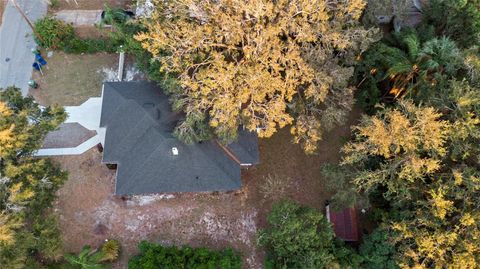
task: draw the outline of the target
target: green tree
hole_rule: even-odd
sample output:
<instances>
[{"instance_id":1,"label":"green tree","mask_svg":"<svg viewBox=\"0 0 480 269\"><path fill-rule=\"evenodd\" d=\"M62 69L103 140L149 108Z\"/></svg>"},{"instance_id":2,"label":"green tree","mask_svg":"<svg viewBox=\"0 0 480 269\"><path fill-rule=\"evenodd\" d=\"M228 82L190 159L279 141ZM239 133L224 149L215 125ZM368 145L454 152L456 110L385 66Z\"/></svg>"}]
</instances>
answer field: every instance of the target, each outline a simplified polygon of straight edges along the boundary
<instances>
[{"instance_id":1,"label":"green tree","mask_svg":"<svg viewBox=\"0 0 480 269\"><path fill-rule=\"evenodd\" d=\"M423 9L423 23L429 25L435 26L438 35L445 35L458 42L461 47L466 48L470 47L474 45L479 45L480 29L480 1L476 0L430 0L428 5Z\"/></svg>"},{"instance_id":2,"label":"green tree","mask_svg":"<svg viewBox=\"0 0 480 269\"><path fill-rule=\"evenodd\" d=\"M266 268L324 268L335 261L334 248L334 234L331 226L321 212L311 208L305 207L290 201L282 201L274 205L267 218L268 225L266 229L261 230L258 235L258 241L259 245L265 248L267 252Z\"/></svg>"},{"instance_id":3,"label":"green tree","mask_svg":"<svg viewBox=\"0 0 480 269\"><path fill-rule=\"evenodd\" d=\"M336 165L331 164L327 164L322 167L322 173L323 179L326 185L327 190L333 193L332 197L328 200L331 207L335 210L341 210L345 208L357 207L358 208L369 208L369 202L368 198L362 193L356 191L356 185L351 182L352 175L352 171L343 167Z\"/></svg>"},{"instance_id":4,"label":"green tree","mask_svg":"<svg viewBox=\"0 0 480 269\"><path fill-rule=\"evenodd\" d=\"M61 255L61 242L55 217L51 215L50 209L56 193L66 178L66 173L62 171L47 159L34 158L32 154L40 147L46 134L55 129L67 117L61 107L52 107L40 108L31 97L23 98L19 90L15 88L8 88L0 91L0 217L0 268L16 269L25 267L27 263L34 263L37 259L46 262L59 259Z\"/></svg>"},{"instance_id":5,"label":"green tree","mask_svg":"<svg viewBox=\"0 0 480 269\"><path fill-rule=\"evenodd\" d=\"M395 261L396 250L394 244L390 238L388 232L382 229L377 228L370 234L363 237L363 241L359 249L359 253L363 259L362 268L367 269L395 269L400 268Z\"/></svg>"}]
</instances>

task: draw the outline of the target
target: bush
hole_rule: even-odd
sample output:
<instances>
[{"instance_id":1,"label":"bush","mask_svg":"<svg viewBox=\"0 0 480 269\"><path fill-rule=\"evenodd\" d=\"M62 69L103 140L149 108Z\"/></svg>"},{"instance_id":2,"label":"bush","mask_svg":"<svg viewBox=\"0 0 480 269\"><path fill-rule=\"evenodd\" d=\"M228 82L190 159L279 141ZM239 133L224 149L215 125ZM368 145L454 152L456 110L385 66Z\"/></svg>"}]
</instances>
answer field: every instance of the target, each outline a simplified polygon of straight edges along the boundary
<instances>
[{"instance_id":1,"label":"bush","mask_svg":"<svg viewBox=\"0 0 480 269\"><path fill-rule=\"evenodd\" d=\"M35 29L38 34L42 37L43 41L39 40L35 38L37 43L42 47L63 50L70 40L74 39L75 37L73 26L65 23L50 16L47 16L35 22Z\"/></svg>"},{"instance_id":2,"label":"bush","mask_svg":"<svg viewBox=\"0 0 480 269\"><path fill-rule=\"evenodd\" d=\"M77 54L84 53L95 53L102 52L113 53L117 52L117 48L123 43L121 40L109 38L105 39L82 39L77 37L74 32L72 25L63 22L52 17L45 17L35 23L35 28L36 30L42 38L44 42L40 40L36 39L38 44L43 47L59 50L62 50L67 53L73 53Z\"/></svg>"},{"instance_id":3,"label":"bush","mask_svg":"<svg viewBox=\"0 0 480 269\"><path fill-rule=\"evenodd\" d=\"M108 39L87 39L73 38L64 48L65 53L72 53L76 54L85 53L95 53L102 52L113 53L117 52L118 45L117 47L112 40Z\"/></svg>"},{"instance_id":4,"label":"bush","mask_svg":"<svg viewBox=\"0 0 480 269\"><path fill-rule=\"evenodd\" d=\"M128 264L128 269L155 269L159 268L198 269L202 268L209 269L240 269L242 265L241 258L236 252L229 248L221 251L213 251L206 248L193 248L186 246L179 248L175 246L167 247L143 241L139 245L140 254L131 258Z\"/></svg>"},{"instance_id":5,"label":"bush","mask_svg":"<svg viewBox=\"0 0 480 269\"><path fill-rule=\"evenodd\" d=\"M122 24L129 20L131 18L130 17L123 9L119 8L113 8L105 7L104 19L103 17L102 22L103 23L111 25L118 24Z\"/></svg>"},{"instance_id":6,"label":"bush","mask_svg":"<svg viewBox=\"0 0 480 269\"><path fill-rule=\"evenodd\" d=\"M101 253L103 254L102 261L115 261L118 257L120 250L120 243L116 240L111 239L107 241L106 241L101 248Z\"/></svg>"},{"instance_id":7,"label":"bush","mask_svg":"<svg viewBox=\"0 0 480 269\"><path fill-rule=\"evenodd\" d=\"M61 0L50 0L50 7L54 9L58 8L60 6L60 2L59 1Z\"/></svg>"}]
</instances>

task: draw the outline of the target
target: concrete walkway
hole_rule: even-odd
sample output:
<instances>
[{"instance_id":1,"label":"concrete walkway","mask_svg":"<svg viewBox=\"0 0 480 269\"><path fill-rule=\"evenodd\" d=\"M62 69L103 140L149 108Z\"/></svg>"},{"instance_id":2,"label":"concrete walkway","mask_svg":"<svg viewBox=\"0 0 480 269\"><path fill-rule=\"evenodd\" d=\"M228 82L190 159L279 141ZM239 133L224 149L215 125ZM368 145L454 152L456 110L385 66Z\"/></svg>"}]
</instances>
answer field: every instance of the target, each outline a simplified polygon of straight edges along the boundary
<instances>
[{"instance_id":1,"label":"concrete walkway","mask_svg":"<svg viewBox=\"0 0 480 269\"><path fill-rule=\"evenodd\" d=\"M3 22L0 27L0 88L5 88L8 86L16 86L20 88L25 97L28 92L28 81L30 80L32 72L32 65L34 61L34 56L30 50L36 46L34 41L33 34L31 29L14 6L9 0L3 15ZM47 14L48 1L34 0L17 0L17 2L27 16L33 22Z\"/></svg>"},{"instance_id":2,"label":"concrete walkway","mask_svg":"<svg viewBox=\"0 0 480 269\"><path fill-rule=\"evenodd\" d=\"M70 155L78 155L83 153L100 143L104 144L105 136L105 128L100 128L100 122L102 102L102 97L95 97L88 100L79 106L69 106L65 107L68 117L65 123L78 123L89 130L96 131L97 134L76 147L68 148L44 148L37 151L36 156L47 156Z\"/></svg>"},{"instance_id":3,"label":"concrete walkway","mask_svg":"<svg viewBox=\"0 0 480 269\"><path fill-rule=\"evenodd\" d=\"M90 26L101 23L101 16L102 10L62 10L54 14L57 19L58 19L68 23L72 23L75 26Z\"/></svg>"}]
</instances>

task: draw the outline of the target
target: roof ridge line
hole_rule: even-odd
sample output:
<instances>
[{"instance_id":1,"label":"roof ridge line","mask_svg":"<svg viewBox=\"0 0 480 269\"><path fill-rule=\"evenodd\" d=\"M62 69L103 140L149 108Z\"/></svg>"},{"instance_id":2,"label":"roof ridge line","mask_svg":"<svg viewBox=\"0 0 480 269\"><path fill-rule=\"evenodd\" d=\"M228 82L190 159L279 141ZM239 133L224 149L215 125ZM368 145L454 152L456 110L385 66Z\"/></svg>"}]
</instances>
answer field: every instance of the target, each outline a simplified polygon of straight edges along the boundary
<instances>
[{"instance_id":1,"label":"roof ridge line","mask_svg":"<svg viewBox=\"0 0 480 269\"><path fill-rule=\"evenodd\" d=\"M214 141L227 155L229 157L233 160L238 164L240 165L242 164L241 162L232 151L228 148L222 145L218 140L219 139L213 139Z\"/></svg>"},{"instance_id":2,"label":"roof ridge line","mask_svg":"<svg viewBox=\"0 0 480 269\"><path fill-rule=\"evenodd\" d=\"M250 158L255 159L256 156L253 155L252 152L251 152L240 144L238 143L237 143L242 149L243 152L247 154ZM234 155L235 155L230 147L231 144L236 143L234 142L231 143L226 146L226 147L230 152L231 150Z\"/></svg>"}]
</instances>

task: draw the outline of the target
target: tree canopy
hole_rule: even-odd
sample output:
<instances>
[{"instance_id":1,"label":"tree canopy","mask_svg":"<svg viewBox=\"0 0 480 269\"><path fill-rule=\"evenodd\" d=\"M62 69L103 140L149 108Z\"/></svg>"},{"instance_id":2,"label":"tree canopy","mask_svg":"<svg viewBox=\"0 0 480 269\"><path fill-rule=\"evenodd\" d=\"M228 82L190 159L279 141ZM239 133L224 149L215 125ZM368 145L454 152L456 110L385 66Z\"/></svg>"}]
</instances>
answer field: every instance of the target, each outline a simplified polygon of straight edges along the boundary
<instances>
[{"instance_id":1,"label":"tree canopy","mask_svg":"<svg viewBox=\"0 0 480 269\"><path fill-rule=\"evenodd\" d=\"M360 90L358 95L361 105L370 113L374 111L374 107L378 102L396 100L404 97L413 98L418 100L427 98L429 94L447 86L449 80L457 76L466 68L461 51L453 40L445 37L435 37L431 28L417 30L413 29L405 29L400 32L393 33L387 38L373 45L363 56L362 62L358 65L355 74Z\"/></svg>"},{"instance_id":2,"label":"tree canopy","mask_svg":"<svg viewBox=\"0 0 480 269\"><path fill-rule=\"evenodd\" d=\"M371 44L374 31L364 29L358 22L365 5L364 0L340 1L317 0L313 1L296 0L266 1L259 0L244 1L154 0L156 7L151 18L145 21L146 31L135 36L150 53L161 63L162 70L178 78L178 85L169 89L176 109L184 111L187 118L177 126L176 133L182 140L191 142L210 138L212 133L226 143L236 139L238 127L242 125L252 131L257 131L260 137L269 137L279 128L292 124L291 130L295 142L300 143L307 152L313 152L322 135L322 131L342 122L353 101L353 88L348 84L357 56Z\"/></svg>"},{"instance_id":3,"label":"tree canopy","mask_svg":"<svg viewBox=\"0 0 480 269\"><path fill-rule=\"evenodd\" d=\"M307 207L288 200L285 200L274 204L272 210L267 217L268 226L264 229L260 230L258 234L258 243L266 249L267 255L265 263L265 268L270 269L302 268L309 269L332 268L361 268L363 258L356 253L352 248L344 245L342 241L334 239L334 232L332 226L321 212L313 208Z\"/></svg>"},{"instance_id":4,"label":"tree canopy","mask_svg":"<svg viewBox=\"0 0 480 269\"><path fill-rule=\"evenodd\" d=\"M479 44L480 40L480 0L429 0L429 4L423 9L423 23L434 26L438 34L450 37L458 42L460 47L467 48Z\"/></svg>"},{"instance_id":5,"label":"tree canopy","mask_svg":"<svg viewBox=\"0 0 480 269\"><path fill-rule=\"evenodd\" d=\"M480 191L480 170L478 152L480 143L478 134L480 127L478 120L480 100L477 96L480 92L466 81L452 81L448 87L432 95L427 104L431 107L415 105L409 101L400 102L395 108L381 110L371 117L364 117L361 122L354 130L354 139L343 148L345 155L342 165L354 171L352 179L358 191L372 194L381 190L382 196L390 206L384 217L382 226L389 231L397 251L395 258L402 268L476 268L480 261L480 236L480 212L478 208Z\"/></svg>"},{"instance_id":6,"label":"tree canopy","mask_svg":"<svg viewBox=\"0 0 480 269\"><path fill-rule=\"evenodd\" d=\"M61 242L55 216L50 214L49 209L55 197L55 193L62 184L66 178L66 174L59 169L48 160L35 158L32 157L33 152L40 147L46 134L56 128L66 117L62 107L52 107L40 108L31 97L23 98L19 90L15 88L8 88L0 92L0 268L14 269L27 267L38 262L37 259L54 260L61 257Z\"/></svg>"}]
</instances>

